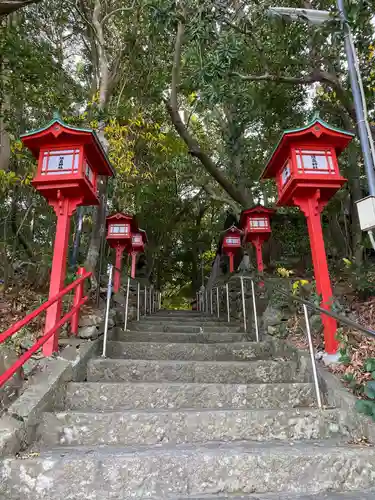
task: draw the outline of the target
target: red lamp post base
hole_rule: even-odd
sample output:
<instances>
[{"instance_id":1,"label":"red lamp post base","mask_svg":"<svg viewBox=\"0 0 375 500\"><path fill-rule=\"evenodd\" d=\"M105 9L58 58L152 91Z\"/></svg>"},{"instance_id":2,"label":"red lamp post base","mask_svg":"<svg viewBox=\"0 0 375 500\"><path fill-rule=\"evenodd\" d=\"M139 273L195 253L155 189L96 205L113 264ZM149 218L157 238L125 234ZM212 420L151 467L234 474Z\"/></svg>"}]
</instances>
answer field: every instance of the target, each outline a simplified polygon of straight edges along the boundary
<instances>
[{"instance_id":1,"label":"red lamp post base","mask_svg":"<svg viewBox=\"0 0 375 500\"><path fill-rule=\"evenodd\" d=\"M233 253L228 253L229 259L229 263L230 273L233 273L234 271L234 257Z\"/></svg>"},{"instance_id":2,"label":"red lamp post base","mask_svg":"<svg viewBox=\"0 0 375 500\"><path fill-rule=\"evenodd\" d=\"M132 258L131 272L131 276L134 280L135 279L136 269L136 259L138 252L133 251L131 254Z\"/></svg>"},{"instance_id":3,"label":"red lamp post base","mask_svg":"<svg viewBox=\"0 0 375 500\"><path fill-rule=\"evenodd\" d=\"M54 208L57 218L56 234L54 245L52 266L50 280L49 298L51 298L60 292L64 285L66 273L67 253L69 240L70 220L78 205L82 204L82 198L70 199L63 196L59 189L58 195L56 200L50 201L50 205ZM61 318L61 299L48 308L46 315L45 326L45 333L49 332ZM43 345L43 355L49 356L58 351L58 345L59 331L56 331L54 335Z\"/></svg>"},{"instance_id":4,"label":"red lamp post base","mask_svg":"<svg viewBox=\"0 0 375 500\"><path fill-rule=\"evenodd\" d=\"M259 237L255 237L257 238L252 239L252 244L254 245L256 253L256 257L258 273L262 274L264 270L264 267L262 255L262 248L263 242L261 238Z\"/></svg>"},{"instance_id":5,"label":"red lamp post base","mask_svg":"<svg viewBox=\"0 0 375 500\"><path fill-rule=\"evenodd\" d=\"M114 275L114 285L113 283L114 292L116 293L120 290L121 282L122 257L124 252L125 246L118 244L116 247L116 252L115 267L116 267Z\"/></svg>"},{"instance_id":6,"label":"red lamp post base","mask_svg":"<svg viewBox=\"0 0 375 500\"><path fill-rule=\"evenodd\" d=\"M333 297L324 243L321 221L321 213L326 203L320 196L320 190L316 188L315 192L307 197L293 197L294 204L299 207L306 217L310 241L313 265L317 291L322 297L321 307L329 311L331 307ZM322 314L322 321L324 328L325 351L329 354L336 354L339 344L336 338L337 324L336 320L326 315Z\"/></svg>"}]
</instances>

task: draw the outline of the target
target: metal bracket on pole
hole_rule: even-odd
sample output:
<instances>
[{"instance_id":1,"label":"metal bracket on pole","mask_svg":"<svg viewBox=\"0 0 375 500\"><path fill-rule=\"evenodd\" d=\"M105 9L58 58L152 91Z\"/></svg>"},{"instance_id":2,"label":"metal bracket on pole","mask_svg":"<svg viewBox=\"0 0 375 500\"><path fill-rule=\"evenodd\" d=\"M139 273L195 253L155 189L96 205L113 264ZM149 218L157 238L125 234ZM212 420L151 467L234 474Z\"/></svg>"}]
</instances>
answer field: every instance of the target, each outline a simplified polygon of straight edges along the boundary
<instances>
[{"instance_id":1,"label":"metal bracket on pole","mask_svg":"<svg viewBox=\"0 0 375 500\"><path fill-rule=\"evenodd\" d=\"M113 265L109 265L108 281L107 296L106 311L105 320L104 331L103 346L102 357L106 357L106 349L107 345L108 329L109 315L110 305L112 290L112 281L113 269Z\"/></svg>"},{"instance_id":2,"label":"metal bracket on pole","mask_svg":"<svg viewBox=\"0 0 375 500\"><path fill-rule=\"evenodd\" d=\"M246 311L245 299L244 284L244 280L243 276L240 277L241 287L242 306L243 312L244 331L245 332L247 332L247 328Z\"/></svg>"},{"instance_id":3,"label":"metal bracket on pole","mask_svg":"<svg viewBox=\"0 0 375 500\"><path fill-rule=\"evenodd\" d=\"M126 298L125 309L124 328L125 333L127 329L128 315L129 296L130 290L130 279L128 276L127 285Z\"/></svg>"},{"instance_id":4,"label":"metal bracket on pole","mask_svg":"<svg viewBox=\"0 0 375 500\"><path fill-rule=\"evenodd\" d=\"M252 280L251 279L252 296L253 310L255 327L256 339L257 342L259 342L259 330L257 313L256 300L255 294L255 290L254 281Z\"/></svg>"}]
</instances>

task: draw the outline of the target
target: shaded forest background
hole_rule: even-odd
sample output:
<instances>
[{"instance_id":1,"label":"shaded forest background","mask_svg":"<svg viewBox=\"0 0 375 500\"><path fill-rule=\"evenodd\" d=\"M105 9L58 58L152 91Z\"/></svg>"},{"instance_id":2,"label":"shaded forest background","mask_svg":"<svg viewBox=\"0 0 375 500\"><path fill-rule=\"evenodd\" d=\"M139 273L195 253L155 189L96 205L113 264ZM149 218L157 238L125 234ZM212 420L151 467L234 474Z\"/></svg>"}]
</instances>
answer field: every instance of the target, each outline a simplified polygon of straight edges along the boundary
<instances>
[{"instance_id":1,"label":"shaded forest background","mask_svg":"<svg viewBox=\"0 0 375 500\"><path fill-rule=\"evenodd\" d=\"M316 111L331 124L356 133L356 121L347 72L341 27L333 21L319 27L268 18L267 11L273 0L82 0L0 1L0 285L3 296L17 303L24 290L46 296L56 218L52 210L30 185L37 165L18 139L21 133L48 123L56 109L68 123L95 129L105 135L116 178L101 186L101 208L86 207L72 220L70 254L81 215L83 226L77 262L98 273L104 212L125 211L133 212L148 235L147 273L168 297L191 297L201 284L202 272L208 277L224 222L258 201L271 206L276 199L273 183L258 183L260 172L284 129L305 125ZM326 246L334 277L347 274L354 292L368 296L375 292L369 242L359 228L355 201L368 194L359 142L355 140L339 162L348 183L329 203L323 217ZM304 218L296 209L280 209L273 221L273 234L265 255L269 270L282 266L294 269L297 275L311 275L310 251ZM347 9L358 52L371 122L374 118L375 69L374 8L373 2L348 0ZM279 0L277 5L334 10L334 1ZM112 259L108 250L104 250L104 261ZM350 274L342 259L351 262Z\"/></svg>"}]
</instances>

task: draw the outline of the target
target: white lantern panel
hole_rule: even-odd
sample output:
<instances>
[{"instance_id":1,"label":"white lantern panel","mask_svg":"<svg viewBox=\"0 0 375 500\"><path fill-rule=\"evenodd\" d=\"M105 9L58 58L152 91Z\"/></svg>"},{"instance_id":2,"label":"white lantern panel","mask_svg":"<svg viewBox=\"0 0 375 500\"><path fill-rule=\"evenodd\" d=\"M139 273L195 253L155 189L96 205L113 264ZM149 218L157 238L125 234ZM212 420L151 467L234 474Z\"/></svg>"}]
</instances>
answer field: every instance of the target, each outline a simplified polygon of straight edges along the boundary
<instances>
[{"instance_id":1,"label":"white lantern panel","mask_svg":"<svg viewBox=\"0 0 375 500\"><path fill-rule=\"evenodd\" d=\"M91 184L92 185L94 185L94 175L93 171L90 166L86 159L85 161L84 168L85 176L87 179Z\"/></svg>"},{"instance_id":2,"label":"white lantern panel","mask_svg":"<svg viewBox=\"0 0 375 500\"><path fill-rule=\"evenodd\" d=\"M250 218L249 221L250 229L262 230L263 229L268 229L269 227L268 219L265 217L253 217L255 218Z\"/></svg>"},{"instance_id":3,"label":"white lantern panel","mask_svg":"<svg viewBox=\"0 0 375 500\"><path fill-rule=\"evenodd\" d=\"M313 150L296 150L296 154L298 173L301 174L319 174L328 175L335 174L331 151Z\"/></svg>"},{"instance_id":4,"label":"white lantern panel","mask_svg":"<svg viewBox=\"0 0 375 500\"><path fill-rule=\"evenodd\" d=\"M291 176L291 174L290 161L288 160L283 169L281 173L281 185L284 186L287 182Z\"/></svg>"},{"instance_id":5,"label":"white lantern panel","mask_svg":"<svg viewBox=\"0 0 375 500\"><path fill-rule=\"evenodd\" d=\"M231 245L235 246L236 245L240 245L240 238L238 237L226 237L225 241L227 245Z\"/></svg>"},{"instance_id":6,"label":"white lantern panel","mask_svg":"<svg viewBox=\"0 0 375 500\"><path fill-rule=\"evenodd\" d=\"M119 223L115 224L111 224L110 227L110 234L119 235L128 235L130 232L130 228L129 224L124 224Z\"/></svg>"},{"instance_id":7,"label":"white lantern panel","mask_svg":"<svg viewBox=\"0 0 375 500\"><path fill-rule=\"evenodd\" d=\"M139 235L134 235L132 238L132 244L135 245L141 245L142 243L142 237Z\"/></svg>"},{"instance_id":8,"label":"white lantern panel","mask_svg":"<svg viewBox=\"0 0 375 500\"><path fill-rule=\"evenodd\" d=\"M79 166L79 157L80 149L65 149L67 150L48 151L43 153L42 171L41 172L42 175L62 175L77 174Z\"/></svg>"}]
</instances>

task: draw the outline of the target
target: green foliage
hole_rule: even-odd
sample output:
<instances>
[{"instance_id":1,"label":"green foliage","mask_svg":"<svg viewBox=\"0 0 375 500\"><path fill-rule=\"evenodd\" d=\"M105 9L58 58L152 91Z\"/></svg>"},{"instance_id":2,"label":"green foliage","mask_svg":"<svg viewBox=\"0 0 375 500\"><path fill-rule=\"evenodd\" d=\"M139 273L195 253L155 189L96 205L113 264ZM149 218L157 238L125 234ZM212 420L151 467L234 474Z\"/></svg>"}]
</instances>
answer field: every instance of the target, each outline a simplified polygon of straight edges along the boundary
<instances>
[{"instance_id":1,"label":"green foliage","mask_svg":"<svg viewBox=\"0 0 375 500\"><path fill-rule=\"evenodd\" d=\"M363 368L364 372L371 372L372 380L366 382L363 387L363 396L368 399L362 399L356 402L356 408L359 412L371 417L375 422L375 358L368 358L365 362Z\"/></svg>"}]
</instances>

